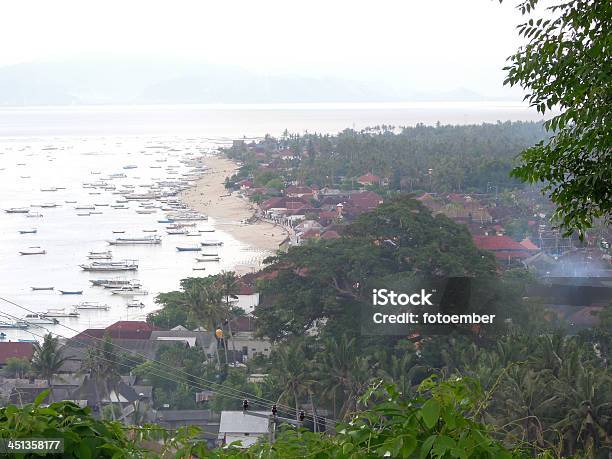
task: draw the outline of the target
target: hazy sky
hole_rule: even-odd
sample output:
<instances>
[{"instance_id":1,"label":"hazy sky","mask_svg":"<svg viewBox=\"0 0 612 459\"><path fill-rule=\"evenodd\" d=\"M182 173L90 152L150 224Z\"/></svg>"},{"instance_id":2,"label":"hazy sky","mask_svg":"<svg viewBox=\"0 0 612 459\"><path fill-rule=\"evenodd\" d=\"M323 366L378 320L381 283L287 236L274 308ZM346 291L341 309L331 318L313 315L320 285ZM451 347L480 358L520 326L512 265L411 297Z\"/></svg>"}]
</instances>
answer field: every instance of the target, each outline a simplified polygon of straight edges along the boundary
<instances>
[{"instance_id":1,"label":"hazy sky","mask_svg":"<svg viewBox=\"0 0 612 459\"><path fill-rule=\"evenodd\" d=\"M379 81L392 86L408 86L417 90L447 90L463 86L488 95L505 94L502 85L504 60L520 44L515 27L522 20L512 1L506 0L501 6L497 0L310 0L306 1L282 0L119 0L3 0L0 6L0 66L31 61L58 61L76 57L117 56L174 57L203 60L211 63L236 64L261 73L313 76L338 76L356 80Z\"/></svg>"}]
</instances>

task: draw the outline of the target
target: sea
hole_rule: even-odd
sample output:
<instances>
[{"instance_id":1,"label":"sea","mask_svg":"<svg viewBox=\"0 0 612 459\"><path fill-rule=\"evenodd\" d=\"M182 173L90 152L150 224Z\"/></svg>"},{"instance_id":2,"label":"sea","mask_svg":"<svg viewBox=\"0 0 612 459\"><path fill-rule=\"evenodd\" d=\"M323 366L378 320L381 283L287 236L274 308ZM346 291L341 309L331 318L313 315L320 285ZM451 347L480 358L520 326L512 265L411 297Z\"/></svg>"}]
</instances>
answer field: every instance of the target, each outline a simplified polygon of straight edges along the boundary
<instances>
[{"instance_id":1,"label":"sea","mask_svg":"<svg viewBox=\"0 0 612 459\"><path fill-rule=\"evenodd\" d=\"M358 129L379 125L407 126L419 123L465 124L514 120L541 120L540 116L523 104L511 102L421 102L389 104L307 104L23 107L0 107L0 269L0 322L10 323L32 312L43 313L51 309L62 309L67 312L80 302L94 302L109 305L109 310L79 310L79 317L58 319L59 324L20 329L0 328L0 340L39 340L49 331L61 337L70 337L87 328L103 328L119 320L142 320L160 306L154 302L157 293L179 289L180 279L209 275L254 262L261 254L220 230L197 237L166 234L165 214L160 203L151 203L152 213L143 213L142 201L116 204L124 198L116 190L131 189L138 193L147 193L151 185L191 174L193 160L214 153L234 139L262 138L265 134L280 135L285 130L296 133L336 133L347 128ZM113 260L138 259L139 269L132 273L93 273L82 270L79 265L90 262L88 253L112 250ZM90 280L99 278L138 279L149 294L132 298L113 294L107 289L93 286ZM178 252L176 246L195 245L211 236L224 243L216 249L220 262L199 263L195 259L199 252ZM163 244L146 246L109 246L108 241L120 237L142 237L160 235ZM3 212L11 208L27 208L43 217L29 217L25 214ZM215 230L215 220L197 221L197 229ZM127 308L126 303L135 298L144 304L144 308ZM21 255L20 251L46 251L41 255ZM61 294L59 290L84 292L79 295ZM54 287L41 292L31 287ZM102 182L109 186L90 186ZM92 206L94 210L75 209ZM35 233L19 233L36 229Z\"/></svg>"}]
</instances>

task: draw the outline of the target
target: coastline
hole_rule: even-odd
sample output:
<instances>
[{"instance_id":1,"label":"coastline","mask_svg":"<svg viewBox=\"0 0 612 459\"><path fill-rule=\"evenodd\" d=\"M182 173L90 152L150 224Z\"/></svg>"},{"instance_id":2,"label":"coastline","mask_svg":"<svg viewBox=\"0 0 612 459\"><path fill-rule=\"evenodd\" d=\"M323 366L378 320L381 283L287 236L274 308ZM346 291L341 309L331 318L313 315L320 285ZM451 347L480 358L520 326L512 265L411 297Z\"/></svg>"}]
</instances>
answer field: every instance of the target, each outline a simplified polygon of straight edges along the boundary
<instances>
[{"instance_id":1,"label":"coastline","mask_svg":"<svg viewBox=\"0 0 612 459\"><path fill-rule=\"evenodd\" d=\"M208 168L201 178L196 182L194 187L182 193L181 197L192 209L207 215L214 220L215 228L226 232L239 241L251 247L255 253L255 257L251 262L235 266L234 271L240 274L260 269L262 260L275 253L279 245L289 234L287 229L279 225L260 220L248 224L242 222L253 216L256 211L254 204L234 194L230 194L224 185L225 178L234 174L238 167L234 161L221 156L209 156L202 161Z\"/></svg>"}]
</instances>

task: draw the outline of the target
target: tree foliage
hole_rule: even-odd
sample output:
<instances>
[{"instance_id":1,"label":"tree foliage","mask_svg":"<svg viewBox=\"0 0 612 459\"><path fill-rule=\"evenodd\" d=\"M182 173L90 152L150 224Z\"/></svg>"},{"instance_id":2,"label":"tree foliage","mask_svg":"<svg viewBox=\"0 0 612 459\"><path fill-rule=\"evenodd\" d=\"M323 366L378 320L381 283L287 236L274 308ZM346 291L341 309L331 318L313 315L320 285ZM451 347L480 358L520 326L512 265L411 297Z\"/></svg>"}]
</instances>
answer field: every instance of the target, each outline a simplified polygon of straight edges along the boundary
<instances>
[{"instance_id":1,"label":"tree foliage","mask_svg":"<svg viewBox=\"0 0 612 459\"><path fill-rule=\"evenodd\" d=\"M569 234L576 229L582 234L598 217L609 221L612 207L612 5L609 1L570 0L556 3L546 8L546 15L540 18L532 17L518 27L519 34L528 42L509 58L510 62L506 84L522 86L527 92L525 99L543 115L559 108L561 114L556 114L545 122L545 127L551 133L551 137L522 152L522 164L513 170L513 175L524 181L544 183L544 189L558 207L556 216ZM525 0L518 6L524 15L532 15L540 2L536 0Z\"/></svg>"}]
</instances>

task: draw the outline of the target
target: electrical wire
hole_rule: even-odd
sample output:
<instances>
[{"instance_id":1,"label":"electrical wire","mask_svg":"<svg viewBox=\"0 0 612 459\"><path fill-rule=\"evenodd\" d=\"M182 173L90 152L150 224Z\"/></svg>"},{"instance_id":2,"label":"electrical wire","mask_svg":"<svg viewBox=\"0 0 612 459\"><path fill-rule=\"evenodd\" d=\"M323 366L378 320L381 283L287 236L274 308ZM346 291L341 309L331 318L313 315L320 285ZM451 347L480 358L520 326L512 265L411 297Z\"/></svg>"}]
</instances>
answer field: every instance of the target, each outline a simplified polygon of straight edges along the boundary
<instances>
[{"instance_id":1,"label":"electrical wire","mask_svg":"<svg viewBox=\"0 0 612 459\"><path fill-rule=\"evenodd\" d=\"M176 383L176 370L186 376L186 377L201 381L209 386L204 388L191 385L190 387L197 388L201 390L209 389L228 397L241 400L245 398L260 406L270 406L274 404L284 412L293 415L294 408L281 404L275 402L238 389L227 387L215 382L199 377L160 361L148 357L135 351L123 347L111 342L110 344L114 347L122 350L132 355L140 357L146 361L150 361L169 368L172 372L173 379L170 380ZM23 319L12 316L14 319L42 328L63 338L69 341L79 341L74 338L68 338L64 336L38 324L32 324ZM104 342L104 340L72 328L59 322L59 325L80 335L83 335L97 341ZM0 297L1 300L33 314L40 314L3 297ZM311 419L318 418L335 424L335 420L319 416L315 416L314 413L306 415ZM83 341L79 343L87 346L90 344ZM128 359L129 362L136 363L141 363L136 361ZM187 384L186 380L182 381ZM215 388L217 385L220 389ZM159 371L166 371L161 369ZM160 375L155 376L162 377Z\"/></svg>"}]
</instances>

